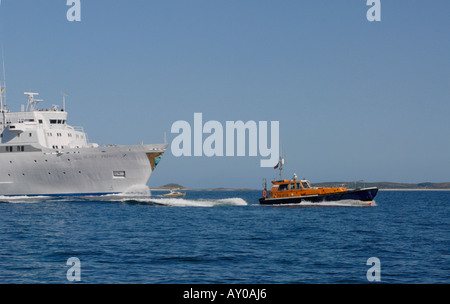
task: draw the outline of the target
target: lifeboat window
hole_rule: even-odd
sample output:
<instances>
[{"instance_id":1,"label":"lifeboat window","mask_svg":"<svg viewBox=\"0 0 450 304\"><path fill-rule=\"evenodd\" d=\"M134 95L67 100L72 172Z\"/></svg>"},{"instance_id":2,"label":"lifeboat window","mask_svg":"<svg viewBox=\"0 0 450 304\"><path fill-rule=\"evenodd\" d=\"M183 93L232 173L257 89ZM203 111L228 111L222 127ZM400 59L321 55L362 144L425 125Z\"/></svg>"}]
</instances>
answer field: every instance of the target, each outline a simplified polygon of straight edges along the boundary
<instances>
[{"instance_id":1,"label":"lifeboat window","mask_svg":"<svg viewBox=\"0 0 450 304\"><path fill-rule=\"evenodd\" d=\"M302 190L301 183L296 183L296 189L298 190Z\"/></svg>"},{"instance_id":2,"label":"lifeboat window","mask_svg":"<svg viewBox=\"0 0 450 304\"><path fill-rule=\"evenodd\" d=\"M302 182L302 184L305 189L309 189L310 188L307 182Z\"/></svg>"},{"instance_id":3,"label":"lifeboat window","mask_svg":"<svg viewBox=\"0 0 450 304\"><path fill-rule=\"evenodd\" d=\"M289 184L280 184L279 189L278 187L278 191L284 191L289 190Z\"/></svg>"}]
</instances>

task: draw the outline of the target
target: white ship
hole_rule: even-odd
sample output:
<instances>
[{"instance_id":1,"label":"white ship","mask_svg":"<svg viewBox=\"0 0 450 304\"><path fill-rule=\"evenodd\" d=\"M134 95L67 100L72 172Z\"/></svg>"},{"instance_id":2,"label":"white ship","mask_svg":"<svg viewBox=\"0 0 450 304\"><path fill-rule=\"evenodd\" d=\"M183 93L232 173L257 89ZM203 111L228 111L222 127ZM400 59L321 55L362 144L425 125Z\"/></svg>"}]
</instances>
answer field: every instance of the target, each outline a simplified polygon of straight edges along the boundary
<instances>
[{"instance_id":1,"label":"white ship","mask_svg":"<svg viewBox=\"0 0 450 304\"><path fill-rule=\"evenodd\" d=\"M0 195L7 196L34 196L38 195L63 196L102 195L124 193L134 188L145 187L152 173L166 149L168 144L142 144L130 146L111 145L103 146L88 142L86 134L81 127L74 127L67 124L68 114L65 110L65 102L60 110L57 105L48 110L38 109L37 104L42 100L36 99L37 93L26 92L28 99L27 104L22 105L21 112L9 112L3 104L4 100L3 88L0 89Z\"/></svg>"}]
</instances>

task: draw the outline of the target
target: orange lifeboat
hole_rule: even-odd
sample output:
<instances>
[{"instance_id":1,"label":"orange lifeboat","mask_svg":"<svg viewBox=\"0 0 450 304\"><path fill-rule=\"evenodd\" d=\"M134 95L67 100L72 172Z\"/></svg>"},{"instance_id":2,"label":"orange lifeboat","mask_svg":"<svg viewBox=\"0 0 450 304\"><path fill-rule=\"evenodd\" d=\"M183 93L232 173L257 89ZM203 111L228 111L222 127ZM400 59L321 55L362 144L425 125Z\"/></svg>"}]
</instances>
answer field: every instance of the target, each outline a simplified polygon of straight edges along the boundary
<instances>
[{"instance_id":1,"label":"orange lifeboat","mask_svg":"<svg viewBox=\"0 0 450 304\"><path fill-rule=\"evenodd\" d=\"M263 197L259 199L260 204L292 204L301 203L302 201L315 202L349 200L372 201L378 192L378 188L374 187L365 188L349 189L342 187L312 187L307 179L297 180L295 173L292 180L281 179L281 180L272 181L272 187L267 194L267 184L264 187Z\"/></svg>"}]
</instances>

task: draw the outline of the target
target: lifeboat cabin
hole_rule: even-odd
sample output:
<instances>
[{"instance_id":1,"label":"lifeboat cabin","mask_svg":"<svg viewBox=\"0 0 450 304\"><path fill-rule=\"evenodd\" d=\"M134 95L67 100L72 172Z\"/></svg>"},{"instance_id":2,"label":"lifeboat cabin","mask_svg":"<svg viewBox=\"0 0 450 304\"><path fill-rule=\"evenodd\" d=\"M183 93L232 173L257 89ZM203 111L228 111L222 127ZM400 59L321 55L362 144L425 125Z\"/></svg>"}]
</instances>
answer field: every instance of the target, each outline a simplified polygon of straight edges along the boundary
<instances>
[{"instance_id":1,"label":"lifeboat cabin","mask_svg":"<svg viewBox=\"0 0 450 304\"><path fill-rule=\"evenodd\" d=\"M266 198L281 198L294 197L324 194L332 193L343 192L347 191L347 188L342 187L334 188L329 188L321 187L317 188L311 186L308 180L302 179L304 180L282 180L274 181L271 189L268 194L268 196L266 192Z\"/></svg>"}]
</instances>

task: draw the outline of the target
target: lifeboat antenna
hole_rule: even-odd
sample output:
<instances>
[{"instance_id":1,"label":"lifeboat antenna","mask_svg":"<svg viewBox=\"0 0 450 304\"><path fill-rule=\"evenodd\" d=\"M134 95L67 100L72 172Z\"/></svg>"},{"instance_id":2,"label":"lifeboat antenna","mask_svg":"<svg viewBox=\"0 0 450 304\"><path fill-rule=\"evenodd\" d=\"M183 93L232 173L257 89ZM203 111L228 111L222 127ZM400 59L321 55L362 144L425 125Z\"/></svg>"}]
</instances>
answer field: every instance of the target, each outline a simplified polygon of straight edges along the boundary
<instances>
[{"instance_id":1,"label":"lifeboat antenna","mask_svg":"<svg viewBox=\"0 0 450 304\"><path fill-rule=\"evenodd\" d=\"M282 181L282 174L283 166L285 162L285 159L281 156L283 155L282 150L281 143L280 146L280 152L279 161L277 165L276 164L275 169L278 168L279 170L280 181L281 179Z\"/></svg>"},{"instance_id":2,"label":"lifeboat antenna","mask_svg":"<svg viewBox=\"0 0 450 304\"><path fill-rule=\"evenodd\" d=\"M285 159L280 156L278 164L275 167L276 170L278 168L280 172L279 171L280 181L282 178L282 171Z\"/></svg>"}]
</instances>

